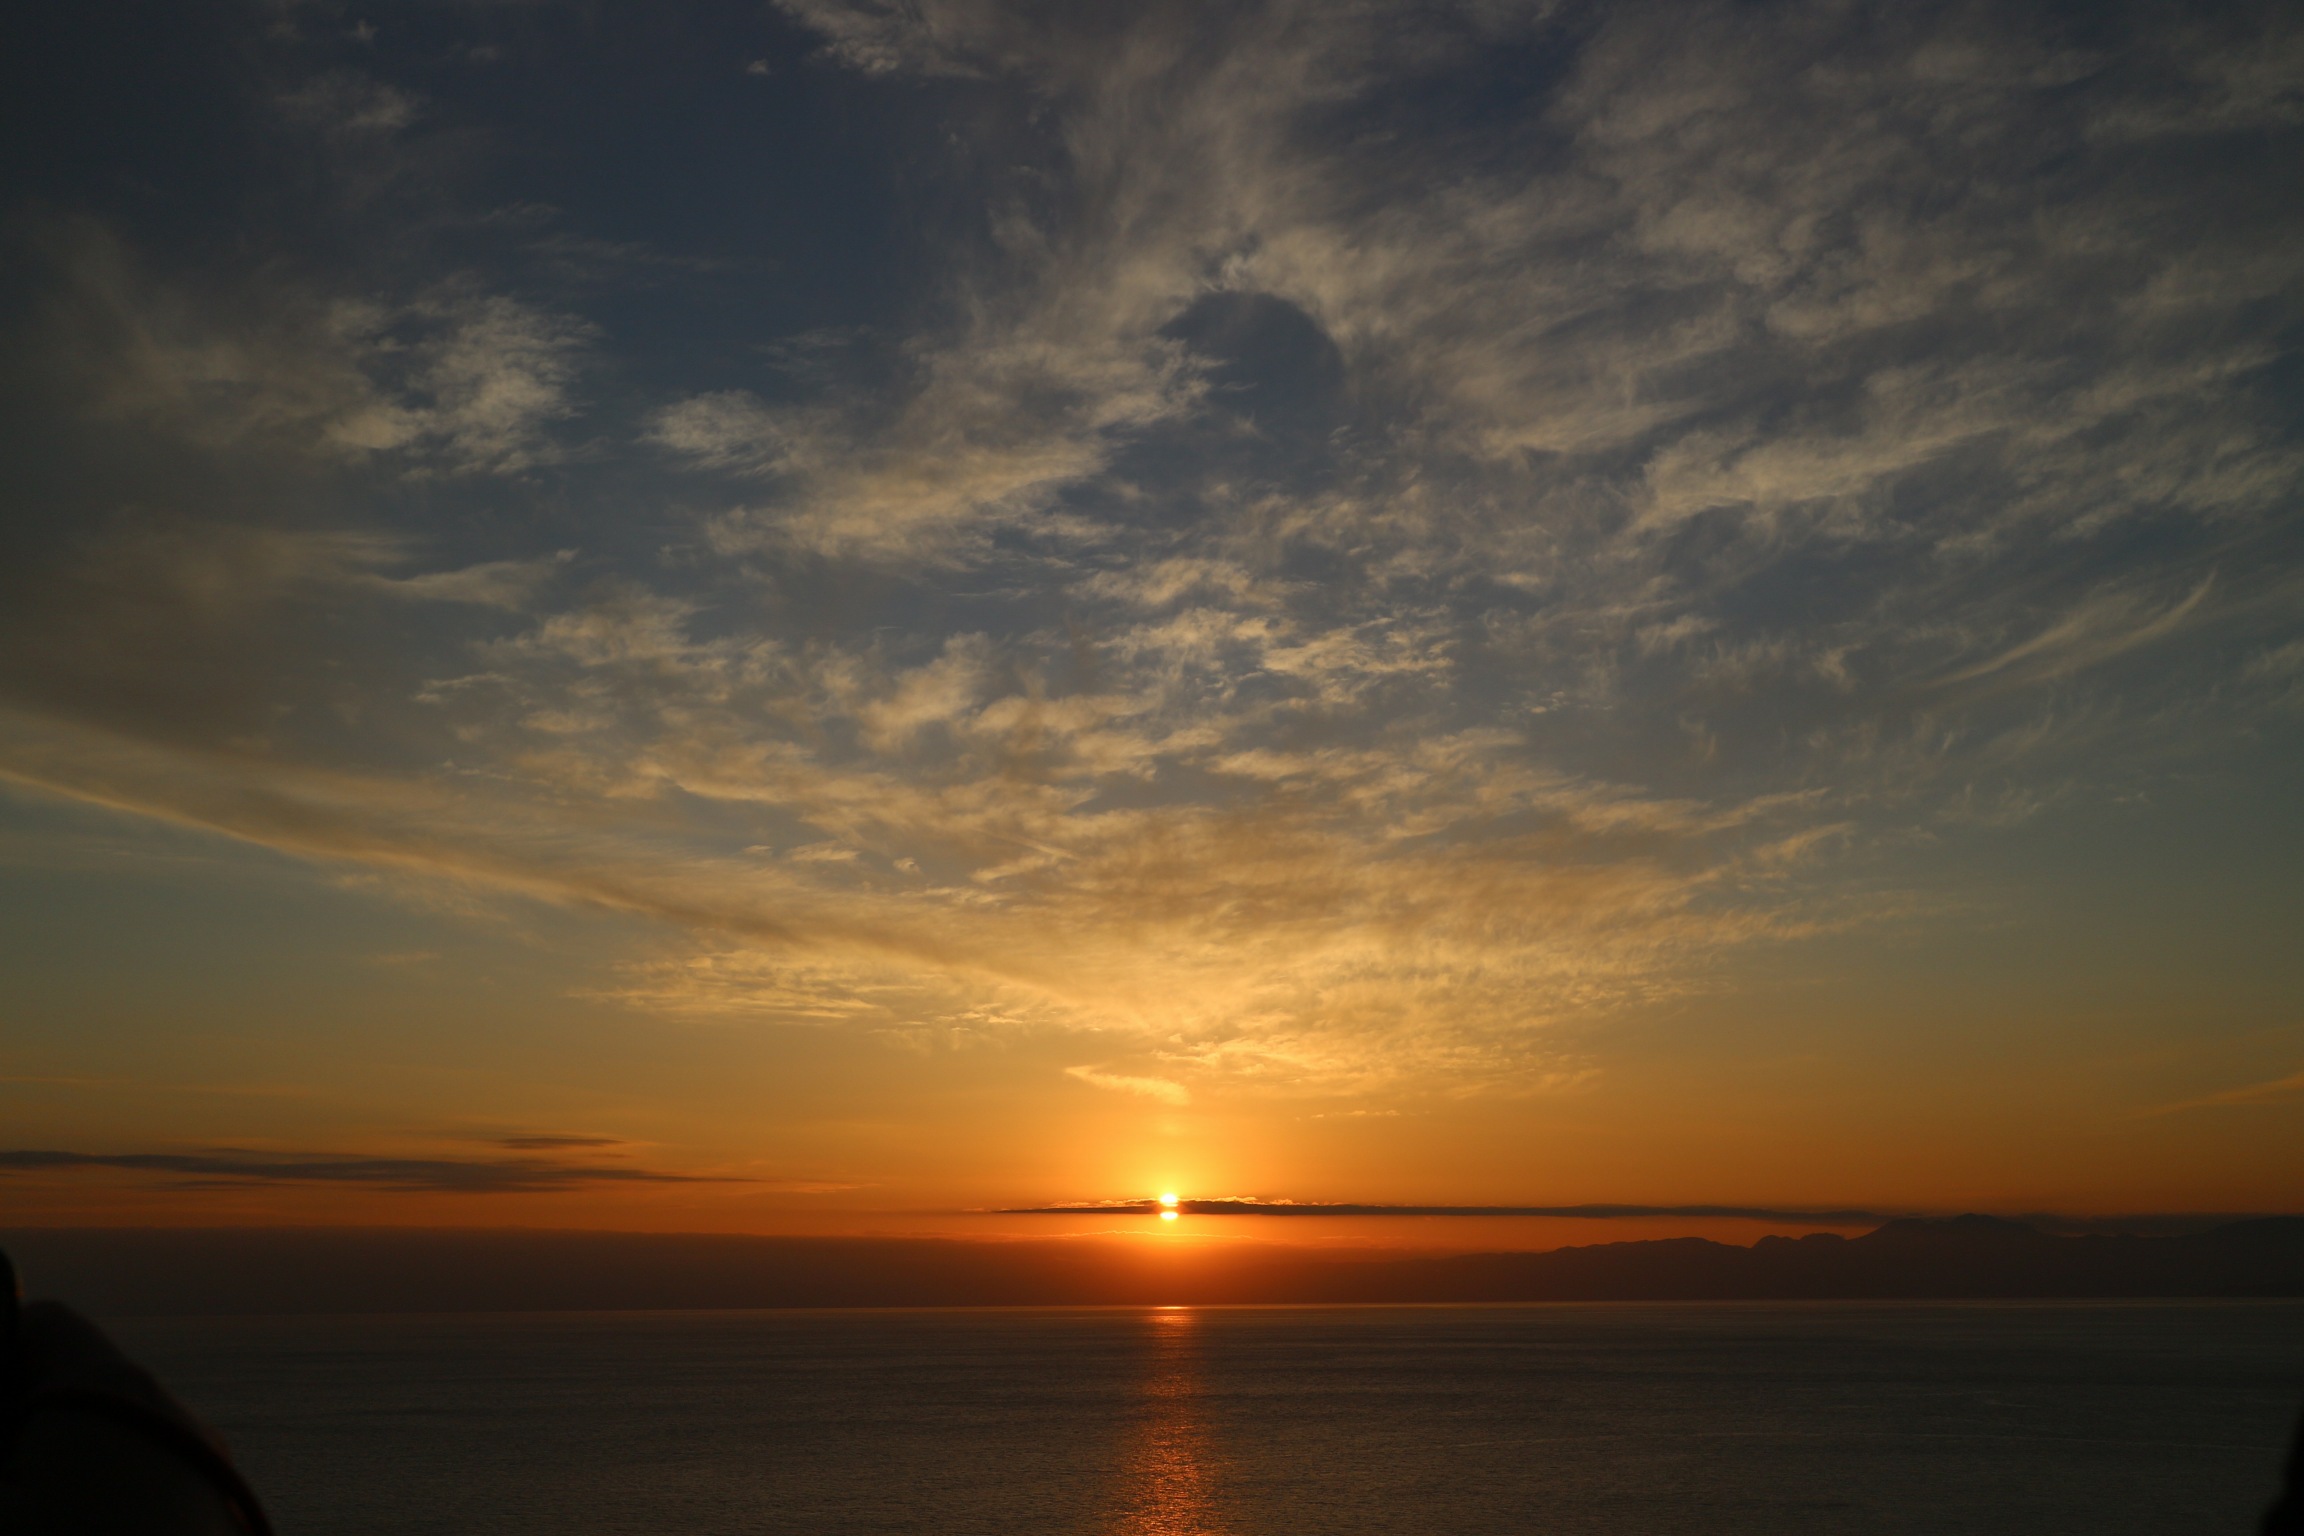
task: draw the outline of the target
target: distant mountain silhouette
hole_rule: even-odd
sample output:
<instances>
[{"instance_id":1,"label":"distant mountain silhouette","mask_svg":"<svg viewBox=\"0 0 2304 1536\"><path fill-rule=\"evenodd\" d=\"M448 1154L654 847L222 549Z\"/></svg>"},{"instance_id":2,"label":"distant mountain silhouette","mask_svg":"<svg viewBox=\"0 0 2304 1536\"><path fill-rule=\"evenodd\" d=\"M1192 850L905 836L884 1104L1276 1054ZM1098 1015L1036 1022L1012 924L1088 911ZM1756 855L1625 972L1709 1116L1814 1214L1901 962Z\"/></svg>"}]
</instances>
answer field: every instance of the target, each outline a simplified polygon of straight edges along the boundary
<instances>
[{"instance_id":1,"label":"distant mountain silhouette","mask_svg":"<svg viewBox=\"0 0 2304 1536\"><path fill-rule=\"evenodd\" d=\"M1829 1234L1762 1238L1748 1249L1694 1238L1587 1246L1531 1254L1492 1254L1413 1261L1398 1266L1398 1282L1438 1300L1959 1298L2304 1295L2304 1218L2263 1218L2181 1236L2051 1236L2023 1223L1970 1214L1942 1220L1900 1219L1853 1240Z\"/></svg>"},{"instance_id":2,"label":"distant mountain silhouette","mask_svg":"<svg viewBox=\"0 0 2304 1536\"><path fill-rule=\"evenodd\" d=\"M2055 1236L2020 1222L1975 1215L1936 1220L1896 1220L1862 1236L1764 1237L1748 1248L1695 1238L1615 1243L1547 1251L1442 1255L1243 1244L1172 1249L1121 1240L1056 1242L808 1238L574 1232L368 1229L37 1229L0 1233L33 1295L57 1296L101 1315L317 1312L985 1305L1475 1302L1638 1300L2304 1296L2304 1217L2262 1217L2175 1236Z\"/></svg>"}]
</instances>

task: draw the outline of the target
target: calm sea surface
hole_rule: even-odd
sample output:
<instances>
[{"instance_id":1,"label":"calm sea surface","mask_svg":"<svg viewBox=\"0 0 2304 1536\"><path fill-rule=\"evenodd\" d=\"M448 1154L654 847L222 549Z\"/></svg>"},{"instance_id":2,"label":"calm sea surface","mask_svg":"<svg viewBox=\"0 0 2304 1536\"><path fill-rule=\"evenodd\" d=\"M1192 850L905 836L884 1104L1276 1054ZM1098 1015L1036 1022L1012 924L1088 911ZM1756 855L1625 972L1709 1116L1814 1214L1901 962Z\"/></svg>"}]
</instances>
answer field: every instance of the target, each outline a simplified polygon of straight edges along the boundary
<instances>
[{"instance_id":1,"label":"calm sea surface","mask_svg":"<svg viewBox=\"0 0 2304 1536\"><path fill-rule=\"evenodd\" d=\"M227 1435L286 1536L364 1533L1198 1533L2040 1533L2246 1533L2270 1496L2304 1390L2304 1303L1567 1305L1506 1308L1091 1310L632 1314L134 1321L115 1331Z\"/></svg>"}]
</instances>

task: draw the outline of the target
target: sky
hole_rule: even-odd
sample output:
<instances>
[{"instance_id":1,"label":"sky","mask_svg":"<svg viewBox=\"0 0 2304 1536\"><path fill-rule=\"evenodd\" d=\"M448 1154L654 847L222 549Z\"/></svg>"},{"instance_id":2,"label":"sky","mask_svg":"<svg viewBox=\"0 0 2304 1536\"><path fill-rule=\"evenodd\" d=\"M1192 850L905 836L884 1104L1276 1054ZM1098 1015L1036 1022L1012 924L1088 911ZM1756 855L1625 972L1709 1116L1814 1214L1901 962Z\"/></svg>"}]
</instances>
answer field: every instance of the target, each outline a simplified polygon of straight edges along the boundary
<instances>
[{"instance_id":1,"label":"sky","mask_svg":"<svg viewBox=\"0 0 2304 1536\"><path fill-rule=\"evenodd\" d=\"M0 73L0 1203L18 1223L530 1225L759 1232L1150 1233L1513 1244L1848 1227L1892 1213L2304 1211L2304 16L2281 4L1160 3L105 0L13 14ZM1531 1217L989 1214L1173 1193L1192 1199L1612 1209Z\"/></svg>"}]
</instances>

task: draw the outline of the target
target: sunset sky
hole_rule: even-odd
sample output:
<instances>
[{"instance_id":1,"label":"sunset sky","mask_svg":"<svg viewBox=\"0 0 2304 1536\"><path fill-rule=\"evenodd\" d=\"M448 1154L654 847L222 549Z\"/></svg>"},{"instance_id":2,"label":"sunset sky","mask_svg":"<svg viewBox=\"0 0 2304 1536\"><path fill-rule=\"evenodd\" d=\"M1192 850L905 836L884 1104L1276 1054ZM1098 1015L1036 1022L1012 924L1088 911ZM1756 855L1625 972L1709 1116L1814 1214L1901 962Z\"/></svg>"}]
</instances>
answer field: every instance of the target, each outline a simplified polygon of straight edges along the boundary
<instances>
[{"instance_id":1,"label":"sunset sky","mask_svg":"<svg viewBox=\"0 0 2304 1536\"><path fill-rule=\"evenodd\" d=\"M1864 1213L2304 1210L2304 24L2295 6L1434 3L1106 4L870 0L104 3L20 7L0 63L0 1209L18 1224L327 1222L817 1232L1161 1230L1152 1215L986 1216L988 1210L1157 1195L1437 1205L1752 1207L1779 1217L1185 1218L1167 1229L1517 1245L1857 1225Z\"/></svg>"}]
</instances>

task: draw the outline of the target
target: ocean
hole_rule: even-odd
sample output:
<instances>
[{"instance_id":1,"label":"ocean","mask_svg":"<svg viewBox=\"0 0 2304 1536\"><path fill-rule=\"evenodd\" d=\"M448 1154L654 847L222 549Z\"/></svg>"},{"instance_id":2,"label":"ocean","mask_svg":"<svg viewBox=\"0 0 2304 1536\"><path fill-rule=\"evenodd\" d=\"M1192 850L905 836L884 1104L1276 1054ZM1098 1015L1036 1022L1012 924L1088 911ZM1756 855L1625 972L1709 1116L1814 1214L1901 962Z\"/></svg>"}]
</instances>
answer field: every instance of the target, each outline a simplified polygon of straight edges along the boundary
<instances>
[{"instance_id":1,"label":"ocean","mask_svg":"<svg viewBox=\"0 0 2304 1536\"><path fill-rule=\"evenodd\" d=\"M142 1319L113 1324L116 1335L225 1435L284 1536L690 1533L1131 1533L1135 1536L1526 1532L1628 1536L1680 1533L2247 1533L2271 1496L2304 1393L2304 1302L1559 1304L1512 1307L1063 1309Z\"/></svg>"}]
</instances>

